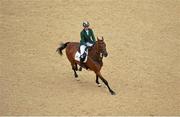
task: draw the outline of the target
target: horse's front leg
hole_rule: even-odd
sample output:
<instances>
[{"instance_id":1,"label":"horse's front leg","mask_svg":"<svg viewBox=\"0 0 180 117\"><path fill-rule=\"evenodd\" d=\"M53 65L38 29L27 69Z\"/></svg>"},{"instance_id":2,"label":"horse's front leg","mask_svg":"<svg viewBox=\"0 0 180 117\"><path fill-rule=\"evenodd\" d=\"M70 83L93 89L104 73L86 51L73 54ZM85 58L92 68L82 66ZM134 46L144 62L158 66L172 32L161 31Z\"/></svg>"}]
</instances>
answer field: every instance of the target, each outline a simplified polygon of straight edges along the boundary
<instances>
[{"instance_id":1,"label":"horse's front leg","mask_svg":"<svg viewBox=\"0 0 180 117\"><path fill-rule=\"evenodd\" d=\"M117 94L110 88L110 87L106 79L105 80L99 71L98 73L95 74L104 82L104 83L108 88L110 93L113 95Z\"/></svg>"},{"instance_id":2,"label":"horse's front leg","mask_svg":"<svg viewBox=\"0 0 180 117\"><path fill-rule=\"evenodd\" d=\"M104 83L108 88L110 93L113 95L115 95L115 93L110 87L108 83L103 77L100 72L101 66L95 62L90 58L89 57L86 63L86 64L90 69L91 70L95 72L97 76L96 78L98 78L99 77Z\"/></svg>"},{"instance_id":3,"label":"horse's front leg","mask_svg":"<svg viewBox=\"0 0 180 117\"><path fill-rule=\"evenodd\" d=\"M101 88L101 83L100 85L98 75L96 75L96 82L99 88L100 86Z\"/></svg>"}]
</instances>

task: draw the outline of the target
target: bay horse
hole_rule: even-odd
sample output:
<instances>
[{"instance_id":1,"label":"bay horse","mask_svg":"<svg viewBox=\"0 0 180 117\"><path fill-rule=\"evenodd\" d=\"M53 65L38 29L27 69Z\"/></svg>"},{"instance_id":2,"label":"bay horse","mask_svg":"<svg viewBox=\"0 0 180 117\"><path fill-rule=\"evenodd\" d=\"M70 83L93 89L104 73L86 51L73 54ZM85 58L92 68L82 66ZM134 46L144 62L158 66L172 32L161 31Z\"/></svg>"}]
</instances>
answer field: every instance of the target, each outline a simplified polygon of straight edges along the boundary
<instances>
[{"instance_id":1,"label":"bay horse","mask_svg":"<svg viewBox=\"0 0 180 117\"><path fill-rule=\"evenodd\" d=\"M107 57L108 55L106 48L106 43L104 42L104 38L100 39L97 36L97 40L95 44L89 49L88 53L88 57L86 63L83 63L80 67L94 71L96 75L96 82L99 86L100 84L98 79L100 78L108 88L110 93L113 95L115 95L115 93L110 87L106 79L103 78L100 71L103 65L103 57ZM56 51L61 55L63 55L62 50L66 48L66 55L71 64L72 68L72 69L74 72L75 79L78 76L76 72L78 69L77 64L80 65L80 62L75 60L75 55L76 53L79 49L80 44L77 42L67 42L64 44L62 43L57 49Z\"/></svg>"}]
</instances>

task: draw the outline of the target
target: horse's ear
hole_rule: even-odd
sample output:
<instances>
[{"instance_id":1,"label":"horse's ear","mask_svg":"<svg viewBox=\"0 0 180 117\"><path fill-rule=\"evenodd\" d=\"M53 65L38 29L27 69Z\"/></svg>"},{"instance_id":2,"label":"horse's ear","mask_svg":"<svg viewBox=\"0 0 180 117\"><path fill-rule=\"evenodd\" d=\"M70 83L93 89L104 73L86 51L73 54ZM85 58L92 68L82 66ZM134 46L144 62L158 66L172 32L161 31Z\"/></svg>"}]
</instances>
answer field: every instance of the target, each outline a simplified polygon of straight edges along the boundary
<instances>
[{"instance_id":1,"label":"horse's ear","mask_svg":"<svg viewBox=\"0 0 180 117\"><path fill-rule=\"evenodd\" d=\"M103 42L104 40L103 35L102 37Z\"/></svg>"},{"instance_id":2,"label":"horse's ear","mask_svg":"<svg viewBox=\"0 0 180 117\"><path fill-rule=\"evenodd\" d=\"M100 40L97 36L97 40L99 41Z\"/></svg>"}]
</instances>

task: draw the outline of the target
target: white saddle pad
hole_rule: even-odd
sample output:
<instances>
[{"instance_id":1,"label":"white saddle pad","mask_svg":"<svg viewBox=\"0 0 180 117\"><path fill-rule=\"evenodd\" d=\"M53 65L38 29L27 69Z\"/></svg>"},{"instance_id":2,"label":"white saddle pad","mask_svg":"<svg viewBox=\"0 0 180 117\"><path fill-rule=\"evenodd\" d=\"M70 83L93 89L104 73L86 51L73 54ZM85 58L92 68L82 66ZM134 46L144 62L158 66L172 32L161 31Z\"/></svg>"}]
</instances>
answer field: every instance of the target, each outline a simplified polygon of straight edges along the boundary
<instances>
[{"instance_id":1,"label":"white saddle pad","mask_svg":"<svg viewBox=\"0 0 180 117\"><path fill-rule=\"evenodd\" d=\"M80 53L77 51L75 55L75 60L80 62ZM86 63L88 56L88 51L85 51L86 55L87 55L84 61L82 62Z\"/></svg>"}]
</instances>

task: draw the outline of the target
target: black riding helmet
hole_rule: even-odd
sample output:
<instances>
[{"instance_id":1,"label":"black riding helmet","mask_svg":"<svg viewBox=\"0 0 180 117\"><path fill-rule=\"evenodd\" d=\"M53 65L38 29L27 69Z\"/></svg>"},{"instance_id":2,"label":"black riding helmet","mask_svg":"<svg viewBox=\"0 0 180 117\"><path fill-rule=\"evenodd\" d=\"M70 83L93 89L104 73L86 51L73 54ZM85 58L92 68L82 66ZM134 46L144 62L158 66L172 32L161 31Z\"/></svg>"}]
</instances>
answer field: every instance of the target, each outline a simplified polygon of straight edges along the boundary
<instances>
[{"instance_id":1,"label":"black riding helmet","mask_svg":"<svg viewBox=\"0 0 180 117\"><path fill-rule=\"evenodd\" d=\"M83 27L89 27L89 25L90 25L88 21L83 21Z\"/></svg>"}]
</instances>

